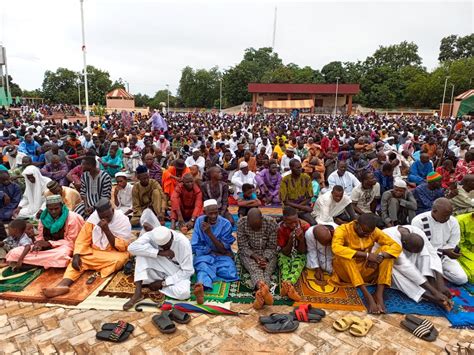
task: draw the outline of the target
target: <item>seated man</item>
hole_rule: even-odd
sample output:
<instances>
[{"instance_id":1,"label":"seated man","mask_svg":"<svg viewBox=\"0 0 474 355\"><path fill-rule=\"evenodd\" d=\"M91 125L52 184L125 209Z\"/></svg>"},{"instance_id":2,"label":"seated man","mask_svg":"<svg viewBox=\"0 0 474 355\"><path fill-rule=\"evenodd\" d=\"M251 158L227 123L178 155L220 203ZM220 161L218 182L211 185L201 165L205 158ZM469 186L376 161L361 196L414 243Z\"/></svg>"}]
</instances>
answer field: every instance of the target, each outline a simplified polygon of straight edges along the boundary
<instances>
[{"instance_id":1,"label":"seated man","mask_svg":"<svg viewBox=\"0 0 474 355\"><path fill-rule=\"evenodd\" d=\"M445 198L439 198L433 203L432 210L418 215L412 220L412 225L422 230L433 247L441 257L443 276L449 281L457 285L462 285L468 281L467 276L457 259L461 256L457 248L460 241L460 227L458 221L452 216L453 210L451 202Z\"/></svg>"},{"instance_id":2,"label":"seated man","mask_svg":"<svg viewBox=\"0 0 474 355\"><path fill-rule=\"evenodd\" d=\"M43 204L45 200L44 193L47 189L47 184L50 180L49 178L42 176L40 170L36 167L32 165L28 165L22 174L25 178L26 188L25 186L25 191L17 209L13 212L12 218L38 218Z\"/></svg>"},{"instance_id":3,"label":"seated man","mask_svg":"<svg viewBox=\"0 0 474 355\"><path fill-rule=\"evenodd\" d=\"M281 161L281 169L284 173L285 172L290 170L290 165L289 165L291 160L295 159L301 162L301 158L297 155L295 155L295 149L292 147L287 147L286 150L285 154L282 156Z\"/></svg>"},{"instance_id":4,"label":"seated man","mask_svg":"<svg viewBox=\"0 0 474 355\"><path fill-rule=\"evenodd\" d=\"M237 204L239 206L238 213L239 217L243 217L247 215L248 211L252 208L261 206L261 202L257 197L254 186L251 184L244 184L242 187L242 193L239 194Z\"/></svg>"},{"instance_id":5,"label":"seated man","mask_svg":"<svg viewBox=\"0 0 474 355\"><path fill-rule=\"evenodd\" d=\"M382 166L382 170L377 170L374 172L374 176L377 182L379 183L380 187L380 192L382 196L385 191L391 190L393 189L394 179L394 168L390 163L386 163Z\"/></svg>"},{"instance_id":6,"label":"seated man","mask_svg":"<svg viewBox=\"0 0 474 355\"><path fill-rule=\"evenodd\" d=\"M316 279L316 283L322 286L326 285L327 283L324 277L324 272L332 276L333 270L332 266L333 256L332 250L331 248L334 231L337 226L336 224L320 224L310 227L305 234L305 238L307 249L307 253L306 268L314 270L314 275Z\"/></svg>"},{"instance_id":7,"label":"seated man","mask_svg":"<svg viewBox=\"0 0 474 355\"><path fill-rule=\"evenodd\" d=\"M427 178L428 174L434 171L432 162L431 164L429 155L423 152L420 156L420 160L415 161L411 166L408 177L408 181L417 185L422 184Z\"/></svg>"},{"instance_id":8,"label":"seated man","mask_svg":"<svg viewBox=\"0 0 474 355\"><path fill-rule=\"evenodd\" d=\"M133 186L128 181L126 172L119 172L115 174L115 178L117 183L113 190L113 203L115 207L121 210L124 214L128 216L133 212L132 205L133 204L132 199L132 194Z\"/></svg>"},{"instance_id":9,"label":"seated man","mask_svg":"<svg viewBox=\"0 0 474 355\"><path fill-rule=\"evenodd\" d=\"M67 186L68 182L66 176L68 173L68 167L66 163L62 163L58 155L53 155L51 159L51 163L45 165L41 170L42 175L48 177L52 180L58 182L62 186Z\"/></svg>"},{"instance_id":10,"label":"seated man","mask_svg":"<svg viewBox=\"0 0 474 355\"><path fill-rule=\"evenodd\" d=\"M231 222L232 226L234 224L234 220L232 216L228 210L228 203L229 189L228 184L222 181L222 169L218 167L212 167L208 169L209 180L205 182L201 185L201 189L203 197L203 201L211 199L215 199L218 204L219 214Z\"/></svg>"},{"instance_id":11,"label":"seated man","mask_svg":"<svg viewBox=\"0 0 474 355\"><path fill-rule=\"evenodd\" d=\"M231 179L231 181L235 188L235 194L233 194L237 197L242 191L242 186L247 183L248 184L256 185L255 178L255 173L251 171L249 171L248 165L249 164L244 161L239 164L239 170L234 173Z\"/></svg>"},{"instance_id":12,"label":"seated man","mask_svg":"<svg viewBox=\"0 0 474 355\"><path fill-rule=\"evenodd\" d=\"M0 171L0 221L7 221L11 219L13 214L17 208L20 202L22 197L22 193L18 184L12 183L9 173L6 171Z\"/></svg>"},{"instance_id":13,"label":"seated man","mask_svg":"<svg viewBox=\"0 0 474 355\"><path fill-rule=\"evenodd\" d=\"M354 150L356 151L353 151L351 156L347 161L347 171L351 173L359 179L364 172L369 170L369 164L365 159L361 158L361 154L358 150Z\"/></svg>"},{"instance_id":14,"label":"seated man","mask_svg":"<svg viewBox=\"0 0 474 355\"><path fill-rule=\"evenodd\" d=\"M457 216L457 218L460 228L460 234L461 236L459 245L461 257L457 260L466 273L470 283L474 283L474 213L468 213Z\"/></svg>"},{"instance_id":15,"label":"seated man","mask_svg":"<svg viewBox=\"0 0 474 355\"><path fill-rule=\"evenodd\" d=\"M336 185L332 189L332 190L320 195L315 202L312 214L318 224L328 224L332 223L341 224L352 221L355 217L355 213L351 203L351 199L346 195L344 193L342 186Z\"/></svg>"},{"instance_id":16,"label":"seated man","mask_svg":"<svg viewBox=\"0 0 474 355\"><path fill-rule=\"evenodd\" d=\"M299 219L297 211L293 208L289 206L285 206L283 210L283 219L278 228L278 237L277 241L279 249L278 258L278 264L281 274L282 283L281 284L281 295L286 296L295 301L300 301L301 297L297 292L294 287L300 276L306 262L306 246L304 234L310 226L308 223Z\"/></svg>"},{"instance_id":17,"label":"seated man","mask_svg":"<svg viewBox=\"0 0 474 355\"><path fill-rule=\"evenodd\" d=\"M136 288L133 296L128 302L124 304L123 309L128 310L134 305L142 299L142 287L149 287L151 290L158 291L167 296L175 299L182 300L188 299L190 296L191 277L194 273L192 251L190 242L183 234L169 229L163 226L160 226L144 234L129 245L128 250L132 255L136 256L134 280Z\"/></svg>"},{"instance_id":18,"label":"seated man","mask_svg":"<svg viewBox=\"0 0 474 355\"><path fill-rule=\"evenodd\" d=\"M142 165L137 168L136 173L137 183L135 183L132 189L132 206L133 212L131 220L131 225L137 225L144 210L148 208L152 209L161 221L163 222L167 204L165 195L160 185L156 180L150 179L148 171L146 167Z\"/></svg>"},{"instance_id":19,"label":"seated man","mask_svg":"<svg viewBox=\"0 0 474 355\"><path fill-rule=\"evenodd\" d=\"M147 167L150 178L155 180L161 185L162 185L162 181L163 173L162 167L156 162L154 157L152 153L147 153L144 158L144 165ZM134 169L137 170L138 166Z\"/></svg>"},{"instance_id":20,"label":"seated man","mask_svg":"<svg viewBox=\"0 0 474 355\"><path fill-rule=\"evenodd\" d=\"M44 296L50 298L68 293L72 284L81 276L84 271L90 270L94 270L100 273L101 277L104 278L123 268L129 258L129 254L127 250L131 236L131 226L128 218L119 210L114 210L109 199L102 198L95 206L95 210L88 219L82 228L75 242L73 256L72 260L69 264L62 279L59 284L54 287L44 288L43 291Z\"/></svg>"},{"instance_id":21,"label":"seated man","mask_svg":"<svg viewBox=\"0 0 474 355\"><path fill-rule=\"evenodd\" d=\"M433 204L435 200L439 198L444 197L444 191L441 187L441 180L442 178L440 174L435 172L430 172L426 179L426 183L420 184L413 190L413 194L415 198L417 203L417 207L416 214L418 214L429 211L432 209Z\"/></svg>"},{"instance_id":22,"label":"seated man","mask_svg":"<svg viewBox=\"0 0 474 355\"><path fill-rule=\"evenodd\" d=\"M277 224L272 217L262 215L261 211L257 208L251 208L246 217L242 217L238 222L237 237L239 256L243 266L250 274L252 285L256 292L255 297L255 301L253 305L255 309L261 309L264 304L270 305L273 304L273 297L269 291L271 284L271 278L276 269L277 261Z\"/></svg>"},{"instance_id":23,"label":"seated man","mask_svg":"<svg viewBox=\"0 0 474 355\"><path fill-rule=\"evenodd\" d=\"M176 229L176 222L178 222L178 226L183 233L187 233L187 231L193 228L196 220L202 213L202 206L203 202L201 189L194 181L192 174L186 174L183 176L182 183L178 184L173 192L172 192L170 200L171 204L171 228L172 230Z\"/></svg>"},{"instance_id":24,"label":"seated man","mask_svg":"<svg viewBox=\"0 0 474 355\"><path fill-rule=\"evenodd\" d=\"M444 282L442 271L441 260L422 231L416 227L409 225L404 226L396 226L382 230L402 247L402 252L394 263L392 275L392 287L401 291L416 302L423 300L437 304L449 311L451 307L449 299L451 295Z\"/></svg>"},{"instance_id":25,"label":"seated man","mask_svg":"<svg viewBox=\"0 0 474 355\"><path fill-rule=\"evenodd\" d=\"M232 234L232 226L228 220L220 216L218 210L217 201L212 199L204 201L204 216L200 216L196 221L191 243L194 255L194 267L196 271L197 278L197 282L194 286L194 293L199 304L204 303L204 289L212 289L214 281L221 280L227 282L237 281L239 279L232 252L231 247L235 240Z\"/></svg>"},{"instance_id":26,"label":"seated man","mask_svg":"<svg viewBox=\"0 0 474 355\"><path fill-rule=\"evenodd\" d=\"M274 163L271 163L268 169L264 169L259 172L255 177L255 181L256 181L259 192L258 191L259 198L263 200L265 204L269 205L274 204L280 204L279 194L280 186L282 177L280 173L278 164Z\"/></svg>"},{"instance_id":27,"label":"seated man","mask_svg":"<svg viewBox=\"0 0 474 355\"><path fill-rule=\"evenodd\" d=\"M51 195L46 198L46 208L41 214L38 227L38 234L35 238L35 242L29 253L25 255L22 261L24 265L33 265L43 267L47 269L52 267L57 268L66 268L72 257L74 247L74 243L84 223L83 217L74 212L69 210L63 202L61 195ZM6 258L8 262L17 262L23 253L24 247L19 247L12 250L8 253Z\"/></svg>"},{"instance_id":28,"label":"seated man","mask_svg":"<svg viewBox=\"0 0 474 355\"><path fill-rule=\"evenodd\" d=\"M182 178L185 174L190 173L189 167L187 167L182 159L176 159L173 164L174 165L167 167L169 168L163 171L162 180L163 191L169 198L176 187L178 183L182 182Z\"/></svg>"},{"instance_id":29,"label":"seated man","mask_svg":"<svg viewBox=\"0 0 474 355\"><path fill-rule=\"evenodd\" d=\"M375 179L373 173L369 172L364 172L361 177L361 183L352 190L351 195L352 204L355 212L360 215L364 213L375 213L378 201L380 200L380 187L379 183Z\"/></svg>"},{"instance_id":30,"label":"seated man","mask_svg":"<svg viewBox=\"0 0 474 355\"><path fill-rule=\"evenodd\" d=\"M411 222L416 214L417 204L416 200L411 191L408 190L406 182L400 179L396 179L394 183L394 189L383 193L381 201L381 216L386 226L391 227L397 225L403 225Z\"/></svg>"},{"instance_id":31,"label":"seated man","mask_svg":"<svg viewBox=\"0 0 474 355\"><path fill-rule=\"evenodd\" d=\"M474 174L469 174L464 176L460 186L455 189L450 191L449 195L447 196L450 200L453 206L453 214L455 215L466 214L464 213L474 212Z\"/></svg>"},{"instance_id":32,"label":"seated man","mask_svg":"<svg viewBox=\"0 0 474 355\"><path fill-rule=\"evenodd\" d=\"M351 196L352 191L356 186L360 185L359 180L350 172L346 171L347 167L346 161L342 160L337 163L337 170L331 173L328 178L328 183L330 189L336 185L342 186L346 195Z\"/></svg>"},{"instance_id":33,"label":"seated man","mask_svg":"<svg viewBox=\"0 0 474 355\"><path fill-rule=\"evenodd\" d=\"M312 182L311 177L306 174L302 173L302 165L298 160L294 159L290 161L291 174L290 174L282 178L280 189L280 199L283 205L291 207L297 211L299 217L312 225L316 224L316 222L310 213L314 210L311 205L311 201L313 194Z\"/></svg>"},{"instance_id":34,"label":"seated man","mask_svg":"<svg viewBox=\"0 0 474 355\"><path fill-rule=\"evenodd\" d=\"M51 180L47 185L48 190L44 194L46 198L53 195L60 195L64 204L70 211L74 211L74 210L82 201L81 197L78 191L72 188L65 186L61 186L58 182Z\"/></svg>"},{"instance_id":35,"label":"seated man","mask_svg":"<svg viewBox=\"0 0 474 355\"><path fill-rule=\"evenodd\" d=\"M361 290L368 306L368 312L372 314L386 313L383 297L385 287L391 287L392 268L395 260L401 252L401 247L388 236L376 227L377 219L371 214L362 214L357 220L340 226L335 230L332 243L332 250L334 255L333 264L333 274L329 282L334 286L352 286ZM377 287L375 294L371 294L365 285L369 283L375 283ZM381 247L373 253L372 248L376 242Z\"/></svg>"},{"instance_id":36,"label":"seated man","mask_svg":"<svg viewBox=\"0 0 474 355\"><path fill-rule=\"evenodd\" d=\"M111 196L112 182L110 175L104 171L103 171L98 168L96 158L93 156L85 156L81 163L83 172L81 178L81 185L80 194L83 202L76 207L74 211L85 218L91 215L94 211L94 207L101 198L110 200Z\"/></svg>"}]
</instances>

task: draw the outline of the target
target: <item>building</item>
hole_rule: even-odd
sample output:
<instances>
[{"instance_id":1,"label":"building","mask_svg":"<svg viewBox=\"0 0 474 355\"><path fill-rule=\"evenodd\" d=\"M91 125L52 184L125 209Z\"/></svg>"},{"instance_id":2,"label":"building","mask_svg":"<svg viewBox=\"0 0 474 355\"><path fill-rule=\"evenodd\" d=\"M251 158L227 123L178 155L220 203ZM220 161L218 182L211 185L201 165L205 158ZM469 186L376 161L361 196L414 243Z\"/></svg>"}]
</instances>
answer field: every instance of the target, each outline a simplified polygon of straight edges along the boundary
<instances>
[{"instance_id":1,"label":"building","mask_svg":"<svg viewBox=\"0 0 474 355\"><path fill-rule=\"evenodd\" d=\"M451 116L455 117L472 114L470 113L474 111L474 89L471 89L455 97L452 109Z\"/></svg>"},{"instance_id":2,"label":"building","mask_svg":"<svg viewBox=\"0 0 474 355\"><path fill-rule=\"evenodd\" d=\"M106 98L106 107L107 111L116 111L114 110L121 111L123 110L128 111L135 111L135 104L134 97L130 94L123 88L117 88L107 93Z\"/></svg>"},{"instance_id":3,"label":"building","mask_svg":"<svg viewBox=\"0 0 474 355\"><path fill-rule=\"evenodd\" d=\"M360 84L280 84L274 83L270 84L258 83L248 83L248 92L252 94L252 113L257 112L257 106L275 110L284 110L301 109L306 110L311 113L333 113L335 104L337 108L337 113L351 114L352 110L352 97L360 92Z\"/></svg>"}]
</instances>

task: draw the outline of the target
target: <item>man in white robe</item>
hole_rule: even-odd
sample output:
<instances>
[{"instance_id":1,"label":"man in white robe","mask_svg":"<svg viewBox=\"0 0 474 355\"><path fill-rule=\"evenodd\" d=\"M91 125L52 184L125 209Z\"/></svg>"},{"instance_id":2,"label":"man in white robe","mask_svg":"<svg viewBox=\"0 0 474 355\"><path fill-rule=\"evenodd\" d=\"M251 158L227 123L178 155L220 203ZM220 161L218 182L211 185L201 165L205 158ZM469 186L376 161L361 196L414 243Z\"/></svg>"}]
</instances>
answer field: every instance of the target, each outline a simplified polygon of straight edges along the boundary
<instances>
[{"instance_id":1,"label":"man in white robe","mask_svg":"<svg viewBox=\"0 0 474 355\"><path fill-rule=\"evenodd\" d=\"M306 263L306 268L314 271L314 275L317 283L323 286L327 283L324 277L324 273L332 276L333 269L332 267L333 255L331 246L334 229L338 227L338 225L334 223L327 223L326 225L320 224L310 227L305 233L305 238L307 250Z\"/></svg>"},{"instance_id":2,"label":"man in white robe","mask_svg":"<svg viewBox=\"0 0 474 355\"><path fill-rule=\"evenodd\" d=\"M332 190L320 195L316 201L313 210L311 214L315 219L318 224L328 224L335 223L340 224L348 222L354 219L355 215L353 208L351 204L351 200L349 196L345 194L343 189L340 185L335 185Z\"/></svg>"},{"instance_id":3,"label":"man in white robe","mask_svg":"<svg viewBox=\"0 0 474 355\"><path fill-rule=\"evenodd\" d=\"M237 195L242 192L242 186L247 183L248 184L252 184L253 186L257 186L255 179L256 174L251 171L249 171L248 164L247 162L243 161L242 161L239 166L239 170L234 173L232 177L231 181L235 188L234 195L235 197L239 196Z\"/></svg>"},{"instance_id":4,"label":"man in white robe","mask_svg":"<svg viewBox=\"0 0 474 355\"><path fill-rule=\"evenodd\" d=\"M462 255L456 251L460 240L460 228L457 220L452 216L453 212L453 208L451 202L445 198L438 198L433 204L432 210L418 215L412 220L412 225L422 230L433 247L441 258L443 274L444 278L456 285L461 285L467 283L468 279L466 274L457 260Z\"/></svg>"},{"instance_id":5,"label":"man in white robe","mask_svg":"<svg viewBox=\"0 0 474 355\"><path fill-rule=\"evenodd\" d=\"M184 300L190 298L190 288L191 284L190 279L194 272L192 252L190 241L182 234L162 226L160 226L144 234L129 245L128 250L131 254L136 256L135 271L134 280L136 288L135 293L129 301L123 306L124 310L130 309L135 304L142 299L142 289L143 285L147 285L151 290L159 291L167 296L175 299Z\"/></svg>"},{"instance_id":6,"label":"man in white robe","mask_svg":"<svg viewBox=\"0 0 474 355\"><path fill-rule=\"evenodd\" d=\"M395 262L392 272L392 287L401 291L417 303L423 299L437 304L449 310L451 306L449 299L451 293L444 283L441 260L423 232L419 228L409 225L404 226L397 226L384 229L383 232L388 235L402 247L402 252Z\"/></svg>"},{"instance_id":7,"label":"man in white robe","mask_svg":"<svg viewBox=\"0 0 474 355\"><path fill-rule=\"evenodd\" d=\"M44 192L48 191L47 184L51 179L42 175L39 168L29 164L22 173L22 174L25 179L25 191L22 199L20 202L18 207L13 214L12 218L21 218L25 219L34 218L39 218L38 212L41 212L45 207L45 199Z\"/></svg>"}]
</instances>

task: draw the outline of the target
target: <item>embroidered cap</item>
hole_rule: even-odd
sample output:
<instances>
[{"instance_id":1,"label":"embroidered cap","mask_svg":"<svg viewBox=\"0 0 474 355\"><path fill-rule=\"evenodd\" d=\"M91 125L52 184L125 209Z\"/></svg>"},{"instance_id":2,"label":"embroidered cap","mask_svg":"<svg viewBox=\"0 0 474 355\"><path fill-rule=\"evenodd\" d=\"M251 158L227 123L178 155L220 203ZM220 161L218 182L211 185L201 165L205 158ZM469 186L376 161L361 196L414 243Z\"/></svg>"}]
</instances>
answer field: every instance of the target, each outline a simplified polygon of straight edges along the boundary
<instances>
[{"instance_id":1,"label":"embroidered cap","mask_svg":"<svg viewBox=\"0 0 474 355\"><path fill-rule=\"evenodd\" d=\"M59 195L51 195L46 197L46 205L61 203L63 202L62 197Z\"/></svg>"}]
</instances>

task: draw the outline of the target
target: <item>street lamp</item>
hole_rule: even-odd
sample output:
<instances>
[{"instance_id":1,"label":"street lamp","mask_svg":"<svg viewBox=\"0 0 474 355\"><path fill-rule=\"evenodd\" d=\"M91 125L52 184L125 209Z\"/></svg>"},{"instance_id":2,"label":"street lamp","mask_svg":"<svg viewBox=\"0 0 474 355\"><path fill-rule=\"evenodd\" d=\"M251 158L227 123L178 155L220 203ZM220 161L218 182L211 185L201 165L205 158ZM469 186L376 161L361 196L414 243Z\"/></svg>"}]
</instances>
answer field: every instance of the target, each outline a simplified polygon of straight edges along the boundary
<instances>
[{"instance_id":1,"label":"street lamp","mask_svg":"<svg viewBox=\"0 0 474 355\"><path fill-rule=\"evenodd\" d=\"M338 82L340 78L341 77L336 77L336 93L335 97L334 112L334 116L338 115L337 114L337 104L338 88Z\"/></svg>"},{"instance_id":2,"label":"street lamp","mask_svg":"<svg viewBox=\"0 0 474 355\"><path fill-rule=\"evenodd\" d=\"M169 113L169 84L166 84L167 90L167 113Z\"/></svg>"},{"instance_id":3,"label":"street lamp","mask_svg":"<svg viewBox=\"0 0 474 355\"><path fill-rule=\"evenodd\" d=\"M447 82L450 77L451 76L447 76L445 79L444 89L442 102L441 107L440 117L442 118L443 116L443 112L445 97L447 85Z\"/></svg>"},{"instance_id":4,"label":"street lamp","mask_svg":"<svg viewBox=\"0 0 474 355\"><path fill-rule=\"evenodd\" d=\"M453 105L454 95L454 91L455 85L453 84L451 84L452 88L451 97L451 101L450 105L449 116L451 117L453 110Z\"/></svg>"},{"instance_id":5,"label":"street lamp","mask_svg":"<svg viewBox=\"0 0 474 355\"><path fill-rule=\"evenodd\" d=\"M84 72L84 76L85 98L86 110L87 128L88 132L91 132L91 128L90 117L89 108L88 87L87 73L86 54L85 36L84 23L84 17L83 4L84 0L80 0L81 17L82 35L82 48L83 56Z\"/></svg>"},{"instance_id":6,"label":"street lamp","mask_svg":"<svg viewBox=\"0 0 474 355\"><path fill-rule=\"evenodd\" d=\"M78 90L78 99L79 109L81 112L81 103L80 88L81 81L79 77L76 82Z\"/></svg>"}]
</instances>

